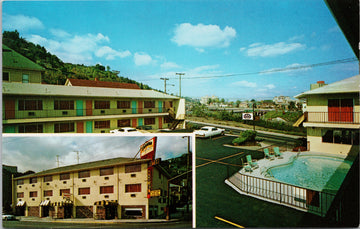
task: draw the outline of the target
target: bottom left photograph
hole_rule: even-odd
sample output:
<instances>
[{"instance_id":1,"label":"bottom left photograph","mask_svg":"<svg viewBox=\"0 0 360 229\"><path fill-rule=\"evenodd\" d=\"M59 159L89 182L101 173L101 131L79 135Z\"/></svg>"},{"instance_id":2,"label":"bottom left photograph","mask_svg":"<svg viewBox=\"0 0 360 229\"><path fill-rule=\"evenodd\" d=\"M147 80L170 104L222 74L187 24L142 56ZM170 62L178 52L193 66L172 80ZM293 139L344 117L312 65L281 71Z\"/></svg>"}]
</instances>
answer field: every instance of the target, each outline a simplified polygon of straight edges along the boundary
<instances>
[{"instance_id":1,"label":"bottom left photograph","mask_svg":"<svg viewBox=\"0 0 360 229\"><path fill-rule=\"evenodd\" d=\"M193 144L194 140L193 135L144 135L138 136L100 135L23 135L19 136L9 135L3 135L2 142L2 155L3 227L27 227L31 226L42 227L62 226L69 228L73 226L79 227L103 227L103 223L110 227L149 227L149 223L154 227L193 227L193 187L192 156L195 148Z\"/></svg>"}]
</instances>

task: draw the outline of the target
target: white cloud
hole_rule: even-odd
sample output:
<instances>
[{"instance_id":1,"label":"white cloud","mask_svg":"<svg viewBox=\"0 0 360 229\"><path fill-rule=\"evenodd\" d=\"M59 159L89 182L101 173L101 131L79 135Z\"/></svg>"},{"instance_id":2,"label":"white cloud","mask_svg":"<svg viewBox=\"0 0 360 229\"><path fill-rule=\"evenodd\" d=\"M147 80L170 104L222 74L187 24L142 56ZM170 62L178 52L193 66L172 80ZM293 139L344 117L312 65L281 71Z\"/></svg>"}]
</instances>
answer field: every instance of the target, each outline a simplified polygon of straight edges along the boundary
<instances>
[{"instance_id":1,"label":"white cloud","mask_svg":"<svg viewBox=\"0 0 360 229\"><path fill-rule=\"evenodd\" d=\"M44 27L43 23L37 18L23 15L20 14L16 15L3 14L3 17L2 26L4 30L12 30L25 31L31 29L43 29Z\"/></svg>"},{"instance_id":2,"label":"white cloud","mask_svg":"<svg viewBox=\"0 0 360 229\"><path fill-rule=\"evenodd\" d=\"M131 52L127 50L125 51L117 51L113 49L108 46L102 46L104 47L100 47L95 53L96 56L99 57L105 57L106 60L114 60L116 56L117 57L124 58L130 56L131 56Z\"/></svg>"},{"instance_id":3,"label":"white cloud","mask_svg":"<svg viewBox=\"0 0 360 229\"><path fill-rule=\"evenodd\" d=\"M247 55L249 56L270 57L275 56L282 55L298 50L305 48L306 46L302 44L298 43L294 43L278 42L280 43L270 44L256 43L249 45L249 46L246 50Z\"/></svg>"},{"instance_id":4,"label":"white cloud","mask_svg":"<svg viewBox=\"0 0 360 229\"><path fill-rule=\"evenodd\" d=\"M273 84L272 84L265 85L265 88L270 89L274 89L275 87L275 85Z\"/></svg>"},{"instance_id":5,"label":"white cloud","mask_svg":"<svg viewBox=\"0 0 360 229\"><path fill-rule=\"evenodd\" d=\"M239 81L232 83L233 86L242 87L252 88L256 88L257 87L257 83L253 82L245 81L247 80L241 80L243 81Z\"/></svg>"},{"instance_id":6,"label":"white cloud","mask_svg":"<svg viewBox=\"0 0 360 229\"><path fill-rule=\"evenodd\" d=\"M173 62L166 62L162 64L161 63L161 68L166 69L179 68L181 67L177 64Z\"/></svg>"},{"instance_id":7,"label":"white cloud","mask_svg":"<svg viewBox=\"0 0 360 229\"><path fill-rule=\"evenodd\" d=\"M193 25L189 23L184 23L176 26L174 30L174 35L172 41L181 46L185 45L194 47L199 49L197 51L203 51L203 48L210 47L228 47L232 39L234 39L236 35L236 31L232 27L226 26L223 30L217 25L205 25L203 24Z\"/></svg>"},{"instance_id":8,"label":"white cloud","mask_svg":"<svg viewBox=\"0 0 360 229\"><path fill-rule=\"evenodd\" d=\"M70 34L63 30L59 29L50 29L50 33L55 36L61 38L66 38L71 36Z\"/></svg>"},{"instance_id":9,"label":"white cloud","mask_svg":"<svg viewBox=\"0 0 360 229\"><path fill-rule=\"evenodd\" d=\"M290 73L297 72L302 71L300 72L307 71L308 71L312 69L311 67L305 66L298 63L294 63L287 66L283 68L274 68L265 70L261 72L261 74L265 74L282 73Z\"/></svg>"},{"instance_id":10,"label":"white cloud","mask_svg":"<svg viewBox=\"0 0 360 229\"><path fill-rule=\"evenodd\" d=\"M148 65L152 63L153 61L152 57L149 55L145 53L135 53L134 56L134 61L137 66Z\"/></svg>"}]
</instances>

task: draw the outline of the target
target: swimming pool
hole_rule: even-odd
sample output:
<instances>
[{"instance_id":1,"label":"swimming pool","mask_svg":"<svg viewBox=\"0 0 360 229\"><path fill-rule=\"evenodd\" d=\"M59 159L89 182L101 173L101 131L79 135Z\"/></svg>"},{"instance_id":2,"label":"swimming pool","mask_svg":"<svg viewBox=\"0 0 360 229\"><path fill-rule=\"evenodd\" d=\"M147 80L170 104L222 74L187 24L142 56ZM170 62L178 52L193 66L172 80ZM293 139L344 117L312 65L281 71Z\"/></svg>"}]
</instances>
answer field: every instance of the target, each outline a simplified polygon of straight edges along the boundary
<instances>
[{"instance_id":1,"label":"swimming pool","mask_svg":"<svg viewBox=\"0 0 360 229\"><path fill-rule=\"evenodd\" d=\"M267 172L274 178L279 181L306 188L318 191L337 191L340 187L352 164L352 162L339 158L330 156L302 155L298 157L295 157L288 163L281 165L274 166L269 168Z\"/></svg>"}]
</instances>

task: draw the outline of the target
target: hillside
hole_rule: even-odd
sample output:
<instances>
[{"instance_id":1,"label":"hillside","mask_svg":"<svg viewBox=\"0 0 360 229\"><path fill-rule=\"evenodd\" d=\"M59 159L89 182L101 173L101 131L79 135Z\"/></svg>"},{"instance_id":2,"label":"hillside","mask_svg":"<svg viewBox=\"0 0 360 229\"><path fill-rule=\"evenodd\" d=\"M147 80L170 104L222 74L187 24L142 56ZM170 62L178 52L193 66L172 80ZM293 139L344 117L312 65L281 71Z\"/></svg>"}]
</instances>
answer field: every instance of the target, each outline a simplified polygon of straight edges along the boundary
<instances>
[{"instance_id":1,"label":"hillside","mask_svg":"<svg viewBox=\"0 0 360 229\"><path fill-rule=\"evenodd\" d=\"M128 83L133 83L139 85L141 89L151 89L149 86L119 75L119 71L111 71L109 66L103 66L99 64L92 66L88 66L62 62L57 56L50 53L43 47L27 41L20 36L19 32L15 30L16 31L3 31L3 44L14 50L24 56L43 67L46 69L42 79L43 83L63 85L67 78L87 79L92 80L96 78L102 81L106 81Z\"/></svg>"}]
</instances>

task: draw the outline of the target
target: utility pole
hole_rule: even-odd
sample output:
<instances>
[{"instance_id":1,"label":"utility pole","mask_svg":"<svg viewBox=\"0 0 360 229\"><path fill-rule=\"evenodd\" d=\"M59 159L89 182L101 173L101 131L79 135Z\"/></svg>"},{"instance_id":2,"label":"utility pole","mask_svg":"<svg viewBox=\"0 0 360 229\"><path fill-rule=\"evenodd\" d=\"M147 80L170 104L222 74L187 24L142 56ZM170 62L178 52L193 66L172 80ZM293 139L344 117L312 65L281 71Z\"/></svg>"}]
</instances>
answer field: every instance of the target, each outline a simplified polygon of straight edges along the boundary
<instances>
[{"instance_id":1,"label":"utility pole","mask_svg":"<svg viewBox=\"0 0 360 229\"><path fill-rule=\"evenodd\" d=\"M76 151L77 155L77 164L79 164L79 151Z\"/></svg>"},{"instance_id":2,"label":"utility pole","mask_svg":"<svg viewBox=\"0 0 360 229\"><path fill-rule=\"evenodd\" d=\"M166 94L166 81L170 79L168 78L161 78L159 79L164 80L164 91Z\"/></svg>"},{"instance_id":3,"label":"utility pole","mask_svg":"<svg viewBox=\"0 0 360 229\"><path fill-rule=\"evenodd\" d=\"M176 75L179 75L179 97L181 97L181 76L186 74L184 73L176 73Z\"/></svg>"},{"instance_id":4,"label":"utility pole","mask_svg":"<svg viewBox=\"0 0 360 229\"><path fill-rule=\"evenodd\" d=\"M57 166L58 168L59 166L59 155L56 155L57 160L56 158Z\"/></svg>"}]
</instances>

